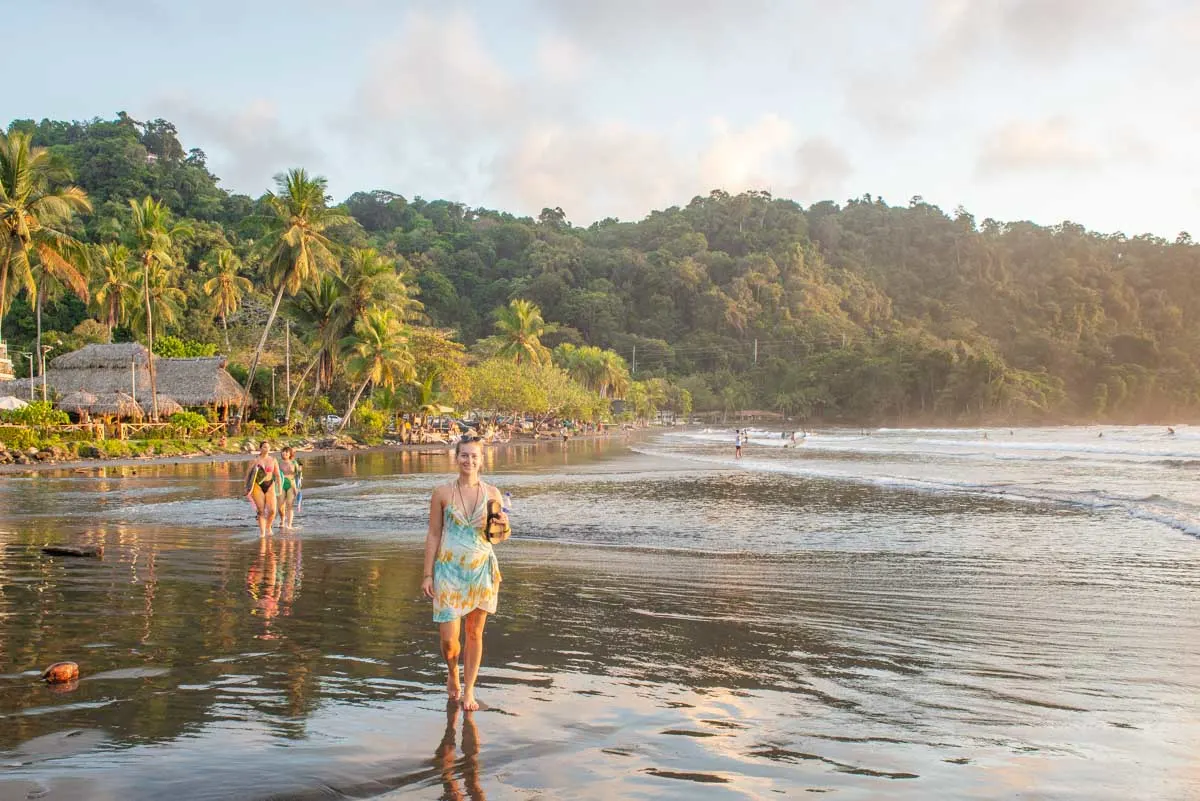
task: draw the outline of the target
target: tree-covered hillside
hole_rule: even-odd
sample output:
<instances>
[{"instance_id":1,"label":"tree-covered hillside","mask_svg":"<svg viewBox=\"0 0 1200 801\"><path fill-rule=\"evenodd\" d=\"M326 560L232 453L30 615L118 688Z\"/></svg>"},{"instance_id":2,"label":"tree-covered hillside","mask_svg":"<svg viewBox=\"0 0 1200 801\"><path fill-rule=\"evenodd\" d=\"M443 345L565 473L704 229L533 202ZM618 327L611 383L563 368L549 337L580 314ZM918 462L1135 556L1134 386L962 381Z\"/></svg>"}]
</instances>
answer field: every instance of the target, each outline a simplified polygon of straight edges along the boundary
<instances>
[{"instance_id":1,"label":"tree-covered hillside","mask_svg":"<svg viewBox=\"0 0 1200 801\"><path fill-rule=\"evenodd\" d=\"M371 292L363 273L382 269L405 283L414 314L433 330L447 329L480 360L495 351L496 312L518 298L534 302L548 326L541 336L546 345L597 346L623 356L637 380L662 378L654 392L689 390L696 410L770 409L808 419L916 422L1161 420L1195 416L1200 409L1200 343L1194 321L1200 309L1200 252L1185 233L1173 243L1149 236L1099 235L1067 222L1053 227L975 219L962 209L950 215L918 198L901 207L867 196L841 205L823 201L808 208L755 191L734 196L718 191L632 222L609 220L575 228L562 209L546 209L535 219L384 191L355 192L335 209L326 233L340 263L340 288L328 277L303 280L280 310L293 324L293 348L321 350L311 332L346 310L346 276L359 276L359 292ZM90 198L92 211L71 217L72 232L85 243L120 242L131 223L130 199L157 198L186 229L172 283L181 293L161 333L226 347L225 323L234 360L248 365L279 285L261 246L270 231L270 200L228 193L208 171L202 150L184 148L170 122L139 123L122 114L111 122L14 121L8 131L29 134ZM90 317L108 325L92 293L90 306L48 281L42 327L67 334ZM15 349L27 348L35 334L35 297L19 283L2 331ZM221 251L252 280L243 300L222 310L210 290ZM335 347L321 361L325 391L338 404L361 386L341 373ZM262 359L268 366L282 361L285 325L273 328ZM386 266L354 264L349 254L370 251ZM132 336L133 319L117 325L116 337Z\"/></svg>"}]
</instances>

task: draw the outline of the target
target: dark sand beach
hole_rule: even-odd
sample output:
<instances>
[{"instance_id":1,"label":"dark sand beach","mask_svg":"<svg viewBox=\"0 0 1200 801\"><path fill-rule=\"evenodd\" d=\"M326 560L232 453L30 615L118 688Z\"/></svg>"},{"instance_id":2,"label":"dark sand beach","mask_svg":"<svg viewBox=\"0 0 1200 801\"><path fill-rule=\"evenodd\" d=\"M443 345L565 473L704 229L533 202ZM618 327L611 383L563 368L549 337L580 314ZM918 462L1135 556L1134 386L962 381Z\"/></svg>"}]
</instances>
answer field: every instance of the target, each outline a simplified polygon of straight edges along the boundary
<instances>
[{"instance_id":1,"label":"dark sand beach","mask_svg":"<svg viewBox=\"0 0 1200 801\"><path fill-rule=\"evenodd\" d=\"M657 436L643 443L595 440L489 452L490 479L515 493L518 536L497 549L504 576L499 613L488 624L477 714L448 711L430 611L418 592L428 492L450 476L448 458L405 451L310 455L300 531L260 541L240 487L242 465L232 462L139 465L136 474L41 473L0 482L0 799L653 798L1066 798L1190 798L1200 792L1194 757L1200 742L1198 575L1195 537L1119 510L929 487L929 458L917 459L908 485L845 454L814 449L797 473L764 443L735 468L725 443ZM77 687L58 692L37 680L41 669L60 658L76 660L84 675ZM67 542L105 545L102 560L49 556L40 547ZM946 474L960 481L968 468L946 456Z\"/></svg>"}]
</instances>

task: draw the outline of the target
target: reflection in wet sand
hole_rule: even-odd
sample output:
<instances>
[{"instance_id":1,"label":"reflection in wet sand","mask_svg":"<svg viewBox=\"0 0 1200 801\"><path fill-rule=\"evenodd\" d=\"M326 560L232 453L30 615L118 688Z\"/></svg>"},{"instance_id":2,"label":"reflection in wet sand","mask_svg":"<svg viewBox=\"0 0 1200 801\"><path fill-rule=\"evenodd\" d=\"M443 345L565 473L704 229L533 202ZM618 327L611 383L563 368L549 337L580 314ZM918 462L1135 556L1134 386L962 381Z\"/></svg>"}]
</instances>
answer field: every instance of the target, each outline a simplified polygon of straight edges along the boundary
<instances>
[{"instance_id":1,"label":"reflection in wet sand","mask_svg":"<svg viewBox=\"0 0 1200 801\"><path fill-rule=\"evenodd\" d=\"M277 639L277 635L271 632L271 621L280 614L289 615L294 601L300 589L302 570L302 540L297 536L260 538L258 553L247 574L247 590L253 602L252 614L261 616L264 622L262 633L255 636L265 640Z\"/></svg>"},{"instance_id":2,"label":"reflection in wet sand","mask_svg":"<svg viewBox=\"0 0 1200 801\"><path fill-rule=\"evenodd\" d=\"M475 801L484 801L486 797L480 782L481 769L479 759L480 745L475 712L462 712L460 704L452 702L447 704L446 717L446 729L434 757L434 763L439 769L444 793L442 797L448 801L461 801L466 798ZM463 717L462 728L462 757L457 759L456 740L459 716Z\"/></svg>"}]
</instances>

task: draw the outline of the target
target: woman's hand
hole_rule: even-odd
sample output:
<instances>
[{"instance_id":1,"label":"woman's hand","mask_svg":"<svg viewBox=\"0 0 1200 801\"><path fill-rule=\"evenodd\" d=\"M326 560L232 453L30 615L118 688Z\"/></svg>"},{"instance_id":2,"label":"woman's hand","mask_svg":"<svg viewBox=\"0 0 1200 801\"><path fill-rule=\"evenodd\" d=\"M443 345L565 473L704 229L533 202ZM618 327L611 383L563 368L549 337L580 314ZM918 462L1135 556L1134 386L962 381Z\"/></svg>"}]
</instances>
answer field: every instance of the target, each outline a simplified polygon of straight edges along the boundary
<instances>
[{"instance_id":1,"label":"woman's hand","mask_svg":"<svg viewBox=\"0 0 1200 801\"><path fill-rule=\"evenodd\" d=\"M508 516L505 512L501 511L493 516L488 527L488 537L489 541L494 543L503 541L509 537L511 533L511 526Z\"/></svg>"},{"instance_id":2,"label":"woman's hand","mask_svg":"<svg viewBox=\"0 0 1200 801\"><path fill-rule=\"evenodd\" d=\"M433 581L432 576L424 576L421 586L421 592L426 598L433 599L434 595L433 588Z\"/></svg>"}]
</instances>

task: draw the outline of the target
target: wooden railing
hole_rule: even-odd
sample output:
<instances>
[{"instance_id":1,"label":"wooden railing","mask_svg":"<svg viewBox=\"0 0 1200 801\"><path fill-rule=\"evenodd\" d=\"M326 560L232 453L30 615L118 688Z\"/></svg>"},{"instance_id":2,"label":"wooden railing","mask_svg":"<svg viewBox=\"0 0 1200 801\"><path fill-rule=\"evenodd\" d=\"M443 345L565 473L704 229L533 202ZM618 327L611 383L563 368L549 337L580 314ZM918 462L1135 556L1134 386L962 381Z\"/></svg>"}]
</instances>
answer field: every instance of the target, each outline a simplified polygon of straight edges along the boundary
<instances>
[{"instance_id":1,"label":"wooden railing","mask_svg":"<svg viewBox=\"0 0 1200 801\"><path fill-rule=\"evenodd\" d=\"M105 424L98 421L89 423L42 425L29 426L9 423L0 423L0 441L4 441L3 431L28 430L36 432L40 437L55 436L68 440L103 440L109 437L115 437L120 439L141 438L156 434L160 437L184 436L174 425L168 422L153 423L147 422ZM226 424L218 422L206 424L190 432L189 438L210 438L227 434Z\"/></svg>"}]
</instances>

